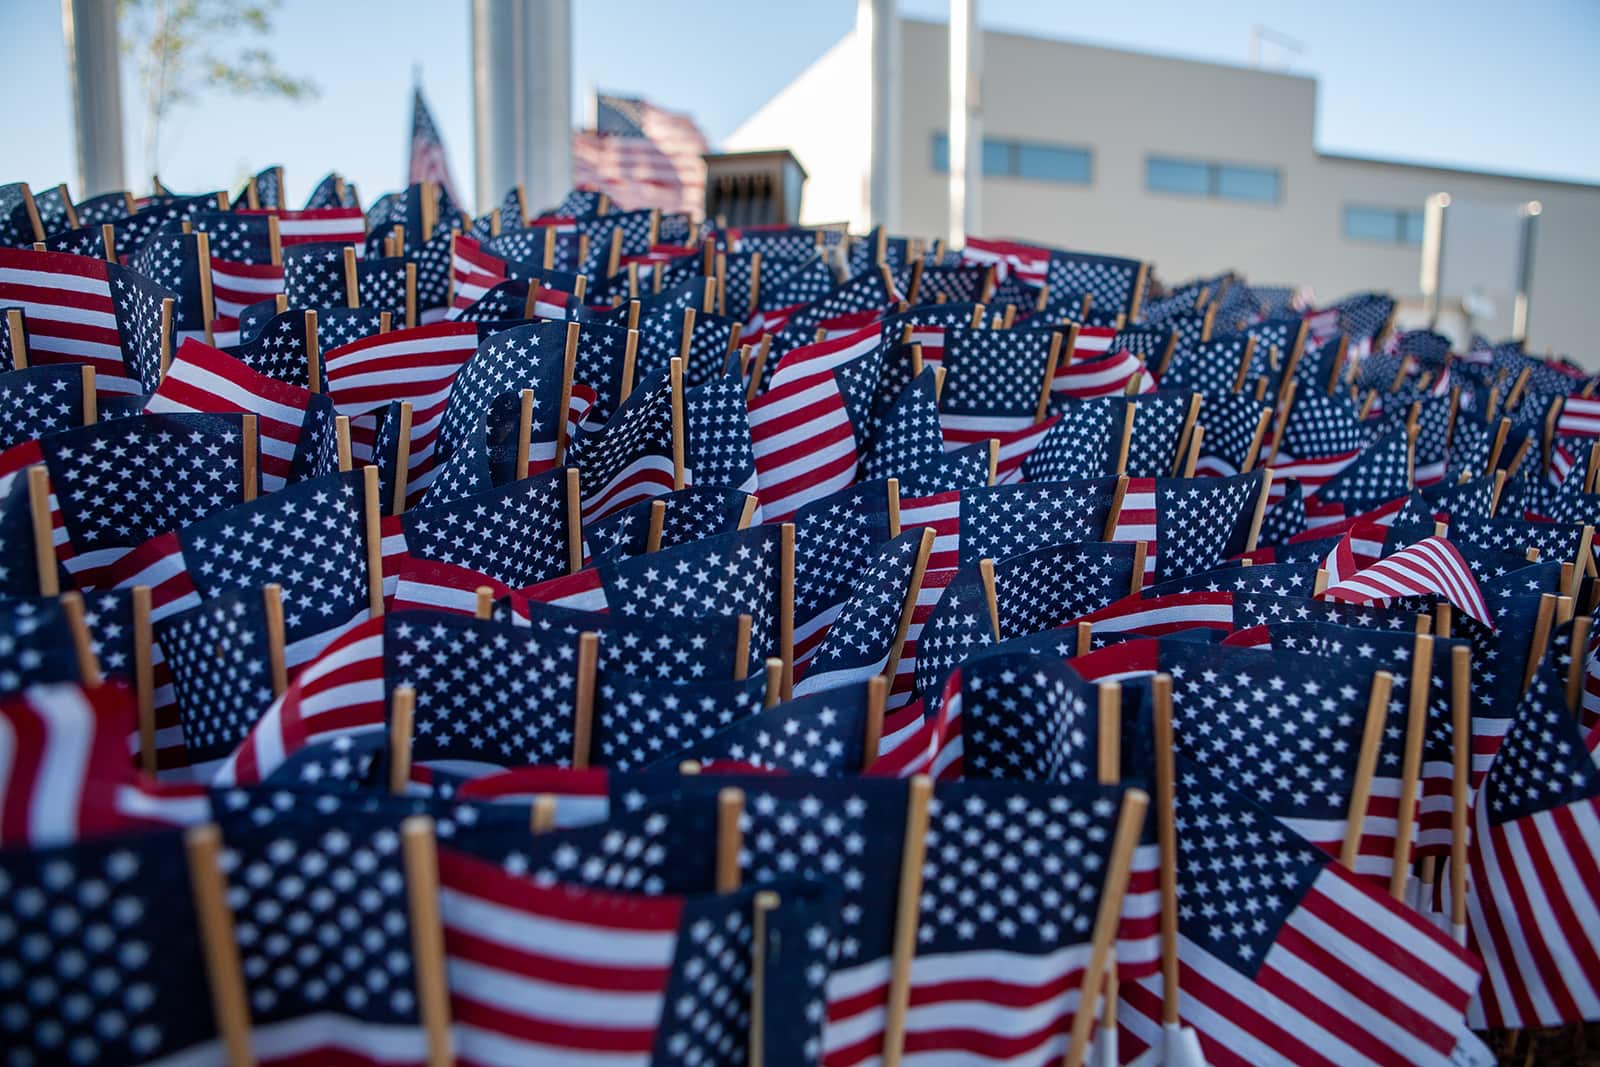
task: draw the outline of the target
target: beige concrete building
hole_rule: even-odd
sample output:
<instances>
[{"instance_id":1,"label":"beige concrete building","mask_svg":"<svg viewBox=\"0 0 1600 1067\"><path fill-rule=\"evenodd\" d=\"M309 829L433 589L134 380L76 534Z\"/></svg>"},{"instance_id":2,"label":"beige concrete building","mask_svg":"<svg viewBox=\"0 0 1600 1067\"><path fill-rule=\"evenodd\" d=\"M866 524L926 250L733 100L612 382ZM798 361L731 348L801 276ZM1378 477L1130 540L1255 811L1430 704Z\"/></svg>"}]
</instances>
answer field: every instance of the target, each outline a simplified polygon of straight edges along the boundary
<instances>
[{"instance_id":1,"label":"beige concrete building","mask_svg":"<svg viewBox=\"0 0 1600 1067\"><path fill-rule=\"evenodd\" d=\"M982 35L983 174L975 233L1144 258L1169 282L1232 267L1258 283L1308 285L1324 302L1366 287L1402 296L1402 322L1425 320L1421 278L1425 200L1436 193L1449 193L1454 206L1446 212L1440 328L1463 337L1471 327L1497 338L1510 334L1524 206L1537 201L1530 272L1529 347L1569 353L1586 365L1600 367L1592 289L1600 272L1600 186L1330 155L1314 147L1317 82L1297 75L1122 51L1007 33ZM833 47L725 140L727 151L789 146L810 174L801 216L807 222L850 220L857 231L867 224L866 50L853 33ZM927 237L945 235L949 210L945 133L949 103L946 25L902 19L900 146L893 231ZM1464 319L1460 296L1474 290L1476 320Z\"/></svg>"}]
</instances>

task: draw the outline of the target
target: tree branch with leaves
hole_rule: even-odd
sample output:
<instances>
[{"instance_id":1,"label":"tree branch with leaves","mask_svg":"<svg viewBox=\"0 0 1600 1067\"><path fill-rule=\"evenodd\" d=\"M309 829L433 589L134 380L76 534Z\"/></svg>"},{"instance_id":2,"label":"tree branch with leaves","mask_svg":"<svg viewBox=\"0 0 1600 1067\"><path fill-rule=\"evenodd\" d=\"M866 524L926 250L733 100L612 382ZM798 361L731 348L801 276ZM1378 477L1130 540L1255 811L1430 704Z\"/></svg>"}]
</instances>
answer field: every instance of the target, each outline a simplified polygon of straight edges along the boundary
<instances>
[{"instance_id":1,"label":"tree branch with leaves","mask_svg":"<svg viewBox=\"0 0 1600 1067\"><path fill-rule=\"evenodd\" d=\"M313 80L295 77L280 67L270 51L256 42L270 35L279 0L118 0L120 28L125 50L136 58L144 103L145 163L152 172L159 171L162 123L174 111L210 90L241 96L277 97L294 102L315 99L319 90Z\"/></svg>"}]
</instances>

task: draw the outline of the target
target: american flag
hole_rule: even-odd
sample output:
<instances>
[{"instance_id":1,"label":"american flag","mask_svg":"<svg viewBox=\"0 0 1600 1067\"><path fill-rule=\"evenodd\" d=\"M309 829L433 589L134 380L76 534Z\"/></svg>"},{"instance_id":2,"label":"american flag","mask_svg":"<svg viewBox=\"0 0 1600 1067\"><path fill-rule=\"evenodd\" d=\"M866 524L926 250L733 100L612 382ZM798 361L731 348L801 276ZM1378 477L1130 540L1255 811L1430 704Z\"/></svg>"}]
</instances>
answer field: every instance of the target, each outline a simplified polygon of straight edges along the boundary
<instances>
[{"instance_id":1,"label":"american flag","mask_svg":"<svg viewBox=\"0 0 1600 1067\"><path fill-rule=\"evenodd\" d=\"M662 506L658 548L686 544L704 537L741 528L747 507L756 508L755 498L743 492L719 487L692 486L639 502L587 525L584 532L585 544L590 559L621 559L641 555L649 550L652 506L658 501Z\"/></svg>"},{"instance_id":2,"label":"american flag","mask_svg":"<svg viewBox=\"0 0 1600 1067\"><path fill-rule=\"evenodd\" d=\"M94 399L84 393L86 380L81 367L63 363L0 372L0 451L24 444L51 432L83 425L88 409L85 403Z\"/></svg>"},{"instance_id":3,"label":"american flag","mask_svg":"<svg viewBox=\"0 0 1600 1067\"><path fill-rule=\"evenodd\" d=\"M453 202L459 202L450 171L448 158L438 129L424 99L420 85L413 90L410 151L407 184L434 183ZM418 241L425 241L434 236L417 234ZM408 245L414 235L407 233Z\"/></svg>"},{"instance_id":4,"label":"american flag","mask_svg":"<svg viewBox=\"0 0 1600 1067\"><path fill-rule=\"evenodd\" d=\"M709 145L691 117L662 109L642 99L597 94L595 98L595 128L573 133L573 176L576 184L606 194L613 202L631 208L655 208L698 216L704 208L705 168L703 157Z\"/></svg>"},{"instance_id":5,"label":"american flag","mask_svg":"<svg viewBox=\"0 0 1600 1067\"><path fill-rule=\"evenodd\" d=\"M1058 366L1064 334L1039 330L995 330L946 327L943 364L947 379L940 397L941 420L947 447L964 445L1023 429L1035 422L1054 355Z\"/></svg>"},{"instance_id":6,"label":"american flag","mask_svg":"<svg viewBox=\"0 0 1600 1067\"><path fill-rule=\"evenodd\" d=\"M796 552L794 594L796 665L808 663L850 594L851 585L883 543L889 540L886 490L880 496L876 486L849 488L808 504L794 515Z\"/></svg>"},{"instance_id":7,"label":"american flag","mask_svg":"<svg viewBox=\"0 0 1600 1067\"><path fill-rule=\"evenodd\" d=\"M1352 535L1348 533L1340 543L1336 579L1330 567L1330 583L1323 595L1331 599L1387 606L1399 598L1436 596L1447 600L1467 615L1492 626L1489 610L1471 568L1458 550L1445 537L1429 537L1400 549L1365 567L1358 567L1348 543Z\"/></svg>"},{"instance_id":8,"label":"american flag","mask_svg":"<svg viewBox=\"0 0 1600 1067\"><path fill-rule=\"evenodd\" d=\"M97 391L113 395L143 394L153 388L158 377L162 347L161 300L171 296L133 269L99 259L62 253L0 250L0 306L21 308L25 318L30 359L35 364L76 363L94 367Z\"/></svg>"},{"instance_id":9,"label":"american flag","mask_svg":"<svg viewBox=\"0 0 1600 1067\"><path fill-rule=\"evenodd\" d=\"M598 520L638 501L672 491L675 479L674 406L683 402L681 397L675 400L669 377L662 375L652 382L640 383L602 428L577 436L569 450L568 461L578 469L583 493L582 510L585 517Z\"/></svg>"},{"instance_id":10,"label":"american flag","mask_svg":"<svg viewBox=\"0 0 1600 1067\"><path fill-rule=\"evenodd\" d=\"M737 371L685 389L684 412L686 480L701 486L723 486L745 493L754 493L758 484L758 471L753 446L749 411L746 404L744 383Z\"/></svg>"},{"instance_id":11,"label":"american flag","mask_svg":"<svg viewBox=\"0 0 1600 1067\"><path fill-rule=\"evenodd\" d=\"M601 673L597 681L591 759L599 765L625 772L643 769L676 770L684 760L697 757L698 748L737 724L747 722L767 704L766 672L756 672L747 679L672 680L668 685L655 672L627 673L616 668L617 652L612 652L612 669Z\"/></svg>"},{"instance_id":12,"label":"american flag","mask_svg":"<svg viewBox=\"0 0 1600 1067\"><path fill-rule=\"evenodd\" d=\"M749 715L685 749L682 754L714 772L722 767L753 769L766 772L840 778L858 775L864 766L868 698L866 686L845 685L784 702ZM654 769L667 770L678 765L674 760L662 759Z\"/></svg>"},{"instance_id":13,"label":"american flag","mask_svg":"<svg viewBox=\"0 0 1600 1067\"><path fill-rule=\"evenodd\" d=\"M847 595L833 616L809 660L804 675L796 682L795 693L802 696L865 681L888 669L900 621L909 601L915 597L919 562L925 564L922 531L910 531L882 544L861 560Z\"/></svg>"},{"instance_id":14,"label":"american flag","mask_svg":"<svg viewBox=\"0 0 1600 1067\"><path fill-rule=\"evenodd\" d=\"M383 563L386 574L394 573L402 563L402 555L464 567L492 576L515 589L567 573L570 526L579 517L568 512L565 470L560 469L484 490L449 505L411 508L392 520L393 526L384 529Z\"/></svg>"},{"instance_id":15,"label":"american flag","mask_svg":"<svg viewBox=\"0 0 1600 1067\"><path fill-rule=\"evenodd\" d=\"M235 214L246 217L258 215L276 217L279 222L280 243L284 248L307 243L326 243L355 246L359 255L363 253L366 237L366 223L364 213L357 206L322 206L299 211L281 210L241 211Z\"/></svg>"},{"instance_id":16,"label":"american flag","mask_svg":"<svg viewBox=\"0 0 1600 1067\"><path fill-rule=\"evenodd\" d=\"M1178 754L1175 799L1178 881L1180 1018L1198 1032L1207 1064L1234 1065L1332 1063L1449 1063L1480 976L1477 963L1421 917L1362 882L1213 773ZM1147 978L1122 987L1119 1017L1124 1045L1136 1053L1161 1042L1161 979ZM1229 904L1248 907L1250 921L1240 921Z\"/></svg>"},{"instance_id":17,"label":"american flag","mask_svg":"<svg viewBox=\"0 0 1600 1067\"><path fill-rule=\"evenodd\" d=\"M1473 1025L1502 1027L1557 1026L1593 1015L1600 1002L1600 959L1582 918L1594 910L1595 864L1600 827L1600 778L1581 733L1563 698L1564 678L1546 663L1521 703L1479 793L1470 848L1472 892L1467 901L1468 946L1483 956L1486 980L1471 1017Z\"/></svg>"},{"instance_id":18,"label":"american flag","mask_svg":"<svg viewBox=\"0 0 1600 1067\"><path fill-rule=\"evenodd\" d=\"M144 406L152 414L237 412L257 416L261 488L268 493L282 489L292 478L297 460L310 445L311 421L320 399L306 389L260 374L225 353L191 338L184 342L162 382Z\"/></svg>"},{"instance_id":19,"label":"american flag","mask_svg":"<svg viewBox=\"0 0 1600 1067\"><path fill-rule=\"evenodd\" d=\"M212 1061L223 1057L210 1004L182 835L169 832L94 839L52 847L8 850L0 860L0 880L8 889L0 908L0 950L8 961L6 1041L9 1056L18 1063ZM50 996L24 995L22 990L50 991Z\"/></svg>"}]
</instances>

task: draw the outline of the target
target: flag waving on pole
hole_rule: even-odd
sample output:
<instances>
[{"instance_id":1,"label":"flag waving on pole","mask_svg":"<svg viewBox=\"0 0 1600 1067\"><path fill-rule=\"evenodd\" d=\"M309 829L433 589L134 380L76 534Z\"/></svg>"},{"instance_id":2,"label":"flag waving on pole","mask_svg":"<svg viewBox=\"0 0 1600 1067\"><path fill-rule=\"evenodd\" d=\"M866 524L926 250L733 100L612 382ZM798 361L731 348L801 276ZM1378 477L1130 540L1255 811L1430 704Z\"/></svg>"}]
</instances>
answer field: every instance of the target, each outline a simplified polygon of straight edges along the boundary
<instances>
[{"instance_id":1,"label":"flag waving on pole","mask_svg":"<svg viewBox=\"0 0 1600 1067\"><path fill-rule=\"evenodd\" d=\"M414 88L407 185L431 181L443 189L453 203L461 203L450 173L447 154L438 129L422 94L419 77Z\"/></svg>"}]
</instances>

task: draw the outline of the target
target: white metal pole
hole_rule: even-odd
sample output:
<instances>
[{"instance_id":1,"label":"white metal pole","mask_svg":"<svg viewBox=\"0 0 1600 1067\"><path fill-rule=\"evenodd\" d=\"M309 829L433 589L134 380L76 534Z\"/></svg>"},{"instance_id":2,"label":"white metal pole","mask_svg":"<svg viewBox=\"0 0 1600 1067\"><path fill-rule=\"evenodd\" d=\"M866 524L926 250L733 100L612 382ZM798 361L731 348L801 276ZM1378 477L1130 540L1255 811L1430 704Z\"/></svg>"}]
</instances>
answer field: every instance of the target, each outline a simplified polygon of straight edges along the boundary
<instances>
[{"instance_id":1,"label":"white metal pole","mask_svg":"<svg viewBox=\"0 0 1600 1067\"><path fill-rule=\"evenodd\" d=\"M523 134L522 172L532 212L555 206L570 189L572 174L572 24L570 0L514 0L523 7L522 28L521 130Z\"/></svg>"},{"instance_id":2,"label":"white metal pole","mask_svg":"<svg viewBox=\"0 0 1600 1067\"><path fill-rule=\"evenodd\" d=\"M470 15L472 62L474 155L476 211L481 214L496 207L501 196L517 183L520 157L516 112L520 97L517 52L522 44L517 22L519 4L511 0L472 0Z\"/></svg>"},{"instance_id":3,"label":"white metal pole","mask_svg":"<svg viewBox=\"0 0 1600 1067\"><path fill-rule=\"evenodd\" d=\"M120 95L120 60L116 4L103 0L62 0L63 29L73 91L79 185L78 196L86 197L127 189L124 176L123 124Z\"/></svg>"},{"instance_id":4,"label":"white metal pole","mask_svg":"<svg viewBox=\"0 0 1600 1067\"><path fill-rule=\"evenodd\" d=\"M951 247L963 246L967 236L979 228L982 151L981 78L981 43L977 22L977 0L951 0L949 26L949 124L948 139L950 203L949 236Z\"/></svg>"},{"instance_id":5,"label":"white metal pole","mask_svg":"<svg viewBox=\"0 0 1600 1067\"><path fill-rule=\"evenodd\" d=\"M869 168L865 214L866 228L881 226L892 233L899 225L897 195L900 171L901 87L900 77L901 51L898 0L857 0L857 35L866 59L869 90Z\"/></svg>"}]
</instances>

